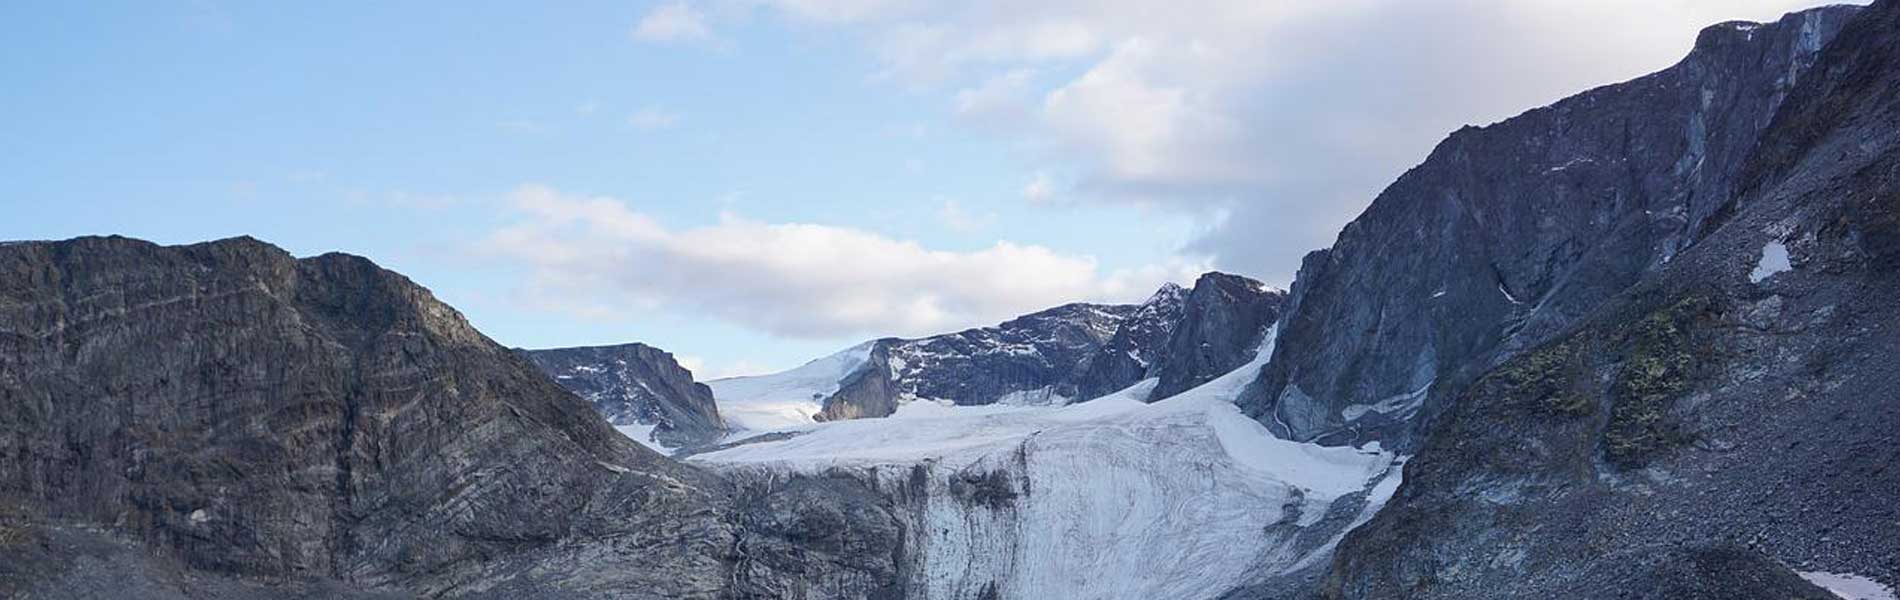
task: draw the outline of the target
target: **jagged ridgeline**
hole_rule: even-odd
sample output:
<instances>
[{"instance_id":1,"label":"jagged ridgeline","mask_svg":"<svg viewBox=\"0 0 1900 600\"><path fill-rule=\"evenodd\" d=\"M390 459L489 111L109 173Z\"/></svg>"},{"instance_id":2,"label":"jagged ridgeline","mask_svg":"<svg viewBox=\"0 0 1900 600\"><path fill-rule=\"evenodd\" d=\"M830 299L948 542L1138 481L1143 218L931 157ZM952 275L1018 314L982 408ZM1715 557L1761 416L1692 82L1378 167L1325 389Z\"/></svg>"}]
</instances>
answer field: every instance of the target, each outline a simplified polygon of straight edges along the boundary
<instances>
[{"instance_id":1,"label":"jagged ridgeline","mask_svg":"<svg viewBox=\"0 0 1900 600\"><path fill-rule=\"evenodd\" d=\"M1288 294L1220 273L1133 305L1069 304L990 327L913 340L879 339L783 374L697 383L666 354L641 345L519 353L496 345L419 285L355 256L296 257L250 238L170 247L116 237L0 244L0 597L1021 598L1073 592L1108 598L1118 581L1193 598L1830 598L1820 586L1874 590L1900 583L1900 403L1892 367L1900 338L1900 2L1863 7L1823 7L1769 22L1709 26L1682 62L1649 76L1583 93L1493 125L1458 130L1385 191L1324 250L1308 255ZM697 445L737 430L799 424L797 435L716 449L682 464L616 433L609 420L663 447ZM980 408L958 422L876 418L915 398L941 411ZM1123 538L1120 526L1140 517L1151 537ZM825 449L857 451L847 470Z\"/></svg>"},{"instance_id":2,"label":"jagged ridgeline","mask_svg":"<svg viewBox=\"0 0 1900 600\"><path fill-rule=\"evenodd\" d=\"M1046 405L1082 402L1122 390L1148 378L1160 381L1143 399L1155 402L1209 381L1253 360L1269 327L1278 318L1285 293L1243 276L1209 272L1198 278L1191 290L1168 283L1141 304L1068 304L1018 317L997 325L914 339L884 338L870 341L781 374L713 380L709 384L729 426L738 430L763 430L805 423L890 416L904 402L920 400L967 406L997 404ZM587 379L563 370L551 372L585 396ZM613 358L577 367L595 372L614 371Z\"/></svg>"},{"instance_id":3,"label":"jagged ridgeline","mask_svg":"<svg viewBox=\"0 0 1900 600\"><path fill-rule=\"evenodd\" d=\"M1664 70L1628 82L1597 88L1490 126L1460 128L1379 195L1365 212L1345 227L1332 247L1307 255L1292 287L1277 354L1245 406L1289 438L1337 444L1382 440L1389 446L1415 448L1426 425L1465 387L1504 357L1538 346L1563 333L1728 224L1757 179L1764 133L1805 85L1824 48L1860 9L1836 6L1795 13L1775 23L1725 23L1703 29L1687 58Z\"/></svg>"},{"instance_id":4,"label":"jagged ridgeline","mask_svg":"<svg viewBox=\"0 0 1900 600\"><path fill-rule=\"evenodd\" d=\"M0 597L272 597L302 593L323 597L372 593L508 597L876 597L893 587L898 532L869 491L845 482L782 482L768 493L738 486L640 447L608 426L587 403L559 387L528 361L485 337L425 289L362 258L334 253L302 260L248 237L170 248L121 237L0 245Z\"/></svg>"},{"instance_id":5,"label":"jagged ridgeline","mask_svg":"<svg viewBox=\"0 0 1900 600\"><path fill-rule=\"evenodd\" d=\"M1258 409L1297 437L1409 436L1419 447L1391 504L1342 542L1320 592L1330 598L1615 597L1650 598L1831 598L1810 579L1852 597L1889 598L1900 577L1899 399L1891 366L1900 354L1900 56L1900 3L1878 2L1867 8L1829 7L1798 13L1769 24L1729 23L1705 29L1687 60L1656 75L1590 92L1492 127L1458 133L1378 200L1331 251L1308 259L1282 349L1303 346L1338 363L1292 356L1270 373ZM1428 390L1419 419L1357 427L1339 411L1407 388ZM1390 238L1393 217L1445 236ZM1364 280L1394 275L1395 287L1367 288ZM1424 278L1396 276L1415 266Z\"/></svg>"},{"instance_id":6,"label":"jagged ridgeline","mask_svg":"<svg viewBox=\"0 0 1900 600\"><path fill-rule=\"evenodd\" d=\"M710 388L694 381L692 373L680 365L670 353L638 342L618 345L517 351L546 372L564 387L588 401L612 424L633 439L662 448L678 448L704 445L718 440L726 431Z\"/></svg>"}]
</instances>

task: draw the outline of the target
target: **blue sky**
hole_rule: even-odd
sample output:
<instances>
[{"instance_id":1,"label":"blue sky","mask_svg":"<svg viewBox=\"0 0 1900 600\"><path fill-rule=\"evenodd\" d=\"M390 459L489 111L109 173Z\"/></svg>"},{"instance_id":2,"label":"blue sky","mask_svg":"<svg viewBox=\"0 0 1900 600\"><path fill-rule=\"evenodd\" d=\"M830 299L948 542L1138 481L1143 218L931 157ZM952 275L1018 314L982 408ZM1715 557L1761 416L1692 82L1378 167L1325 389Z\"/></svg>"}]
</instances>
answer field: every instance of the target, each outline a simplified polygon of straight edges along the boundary
<instances>
[{"instance_id":1,"label":"blue sky","mask_svg":"<svg viewBox=\"0 0 1900 600\"><path fill-rule=\"evenodd\" d=\"M0 138L6 141L0 168L0 239L49 239L110 232L175 244L249 233L302 256L335 250L365 255L423 282L502 344L536 347L644 340L690 358L704 376L784 368L878 334L914 335L978 324L1071 299L1136 301L1160 283L1216 266L1286 285L1301 252L1321 246L1386 183L1457 125L1490 122L1577 91L1663 67L1682 55L1700 26L1731 18L1770 19L1805 2L1372 2L1321 3L1069 1L717 0L706 2L421 3L17 2L0 5Z\"/></svg>"}]
</instances>

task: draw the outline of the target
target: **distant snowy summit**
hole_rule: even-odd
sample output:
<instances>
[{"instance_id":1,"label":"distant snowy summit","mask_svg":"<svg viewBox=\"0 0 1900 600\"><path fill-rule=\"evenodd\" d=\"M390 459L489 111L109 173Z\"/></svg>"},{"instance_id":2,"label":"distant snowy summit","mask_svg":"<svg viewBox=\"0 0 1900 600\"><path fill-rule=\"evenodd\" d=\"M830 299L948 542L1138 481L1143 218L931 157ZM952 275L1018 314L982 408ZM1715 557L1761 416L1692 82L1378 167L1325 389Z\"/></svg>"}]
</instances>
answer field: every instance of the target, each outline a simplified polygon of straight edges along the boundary
<instances>
[{"instance_id":1,"label":"distant snowy summit","mask_svg":"<svg viewBox=\"0 0 1900 600\"><path fill-rule=\"evenodd\" d=\"M1168 283L1141 304L1114 305L1075 303L1036 312L992 326L915 339L885 338L867 342L784 373L708 381L734 430L769 430L808 422L889 416L907 401L927 400L956 405L1058 405L1088 400L1124 389L1144 379L1158 379L1158 386L1139 400L1155 401L1204 383L1252 360L1264 332L1278 317L1285 293L1243 276L1212 272L1202 275L1190 290Z\"/></svg>"},{"instance_id":2,"label":"distant snowy summit","mask_svg":"<svg viewBox=\"0 0 1900 600\"><path fill-rule=\"evenodd\" d=\"M1158 382L1141 400L1154 402L1211 380L1253 359L1264 332L1279 316L1286 293L1244 276L1212 272L1201 275L1190 289L1169 282L1140 304L1071 303L1022 316L997 325L914 339L886 338L871 340L781 373L714 380L699 384L665 352L641 344L520 351L562 385L586 399L623 431L649 445L669 449L704 445L729 433L766 431L815 422L889 416L908 400L929 400L958 405L1058 405L1098 398L1150 378Z\"/></svg>"}]
</instances>

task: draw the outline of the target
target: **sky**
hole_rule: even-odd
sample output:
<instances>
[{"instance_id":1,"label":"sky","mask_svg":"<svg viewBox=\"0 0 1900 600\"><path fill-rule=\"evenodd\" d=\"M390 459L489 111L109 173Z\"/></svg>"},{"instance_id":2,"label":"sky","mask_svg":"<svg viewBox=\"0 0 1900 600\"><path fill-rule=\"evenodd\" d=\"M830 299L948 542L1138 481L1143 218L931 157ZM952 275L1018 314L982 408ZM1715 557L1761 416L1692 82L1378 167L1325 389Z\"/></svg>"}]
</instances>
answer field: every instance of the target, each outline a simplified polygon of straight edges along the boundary
<instances>
[{"instance_id":1,"label":"sky","mask_svg":"<svg viewBox=\"0 0 1900 600\"><path fill-rule=\"evenodd\" d=\"M1485 125L1584 90L1661 69L1681 58L1701 27L1731 19L1768 20L1816 2L1776 0L1336 0L1327 2L1070 0L742 0L522 3L295 3L214 1L0 2L0 240L115 234L179 244L250 234L303 257L337 250L366 256L427 286L501 344L533 348L641 341L672 351L702 379L782 370L873 337L948 332L1071 301L1139 302L1161 284L1217 268L1287 287L1304 252L1321 248L1386 185L1460 125Z\"/></svg>"}]
</instances>

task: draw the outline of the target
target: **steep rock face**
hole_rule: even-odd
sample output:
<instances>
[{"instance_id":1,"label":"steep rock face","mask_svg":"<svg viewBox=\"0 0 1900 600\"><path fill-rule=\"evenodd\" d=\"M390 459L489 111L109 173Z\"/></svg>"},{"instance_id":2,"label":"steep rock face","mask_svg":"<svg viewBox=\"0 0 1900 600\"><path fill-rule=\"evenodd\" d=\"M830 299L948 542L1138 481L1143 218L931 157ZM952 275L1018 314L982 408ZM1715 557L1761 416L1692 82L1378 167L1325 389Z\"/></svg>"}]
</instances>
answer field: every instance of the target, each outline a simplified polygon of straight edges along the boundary
<instances>
[{"instance_id":1,"label":"steep rock face","mask_svg":"<svg viewBox=\"0 0 1900 600\"><path fill-rule=\"evenodd\" d=\"M865 343L792 370L769 375L722 379L709 382L730 423L740 429L760 430L820 421L890 416L903 399L928 399L964 405L1061 403L1076 397L1079 377L1088 371L1090 362L1137 306L1075 303L1037 312L993 326L916 339L884 338Z\"/></svg>"},{"instance_id":2,"label":"steep rock face","mask_svg":"<svg viewBox=\"0 0 1900 600\"><path fill-rule=\"evenodd\" d=\"M1285 294L1249 278L1221 273L1201 275L1192 291L1167 283L1141 305L1070 304L1034 313L993 326L916 339L882 338L784 373L711 382L721 403L741 415L738 420L773 425L791 424L776 416L803 402L813 419L828 420L889 416L906 399L944 400L958 405L1013 404L1059 404L1101 397L1152 377L1161 381L1148 401L1159 400L1199 385L1252 360L1266 330L1278 317ZM768 418L750 419L756 412Z\"/></svg>"},{"instance_id":3,"label":"steep rock face","mask_svg":"<svg viewBox=\"0 0 1900 600\"><path fill-rule=\"evenodd\" d=\"M1141 305L1118 326L1114 334L1089 362L1089 367L1078 383L1078 399L1091 399L1121 390L1148 377L1155 364L1164 356L1170 339L1184 314L1188 292L1176 284L1167 283Z\"/></svg>"},{"instance_id":4,"label":"steep rock face","mask_svg":"<svg viewBox=\"0 0 1900 600\"><path fill-rule=\"evenodd\" d=\"M1850 574L1892 589L1900 587L1900 544L1892 535L1900 486L1892 435L1900 423L1891 363L1900 346L1900 132L1900 4L1882 0L1853 17L1799 79L1752 154L1736 172L1733 201L1714 210L1699 241L1574 326L1476 377L1437 418L1390 506L1340 544L1323 592L1334 598L1541 597L1589 589L1604 597L1826 598L1788 572ZM1770 25L1724 24L1703 36L1774 36L1845 16L1843 9L1820 9Z\"/></svg>"},{"instance_id":5,"label":"steep rock face","mask_svg":"<svg viewBox=\"0 0 1900 600\"><path fill-rule=\"evenodd\" d=\"M1300 268L1281 326L1279 350L1244 407L1284 436L1327 443L1358 443L1379 438L1396 447L1413 446L1418 425L1497 359L1546 341L1707 233L1735 193L1735 183L1761 132L1822 47L1854 10L1850 7L1829 7L1794 14L1773 24L1727 23L1703 30L1689 56L1671 68L1630 82L1595 89L1488 127L1461 129L1439 145L1423 163L1404 174L1343 230L1332 248L1310 254Z\"/></svg>"},{"instance_id":6,"label":"steep rock face","mask_svg":"<svg viewBox=\"0 0 1900 600\"><path fill-rule=\"evenodd\" d=\"M897 410L897 401L902 391L895 381L894 369L889 367L891 346L881 343L874 343L870 349L864 367L851 372L839 381L837 391L825 399L821 410L813 419L821 421L829 421L888 416Z\"/></svg>"},{"instance_id":7,"label":"steep rock face","mask_svg":"<svg viewBox=\"0 0 1900 600\"><path fill-rule=\"evenodd\" d=\"M779 506L801 507L776 523L823 511L816 496L855 496L873 506L847 530L756 527L748 499L762 494L663 458L614 432L591 408L514 354L483 336L426 290L361 258L336 253L302 260L248 237L173 248L118 237L0 245L0 565L0 596L83 597L102 565L126 565L124 589L178 589L172 583L210 578L241 595L256 581L272 583L270 595L323 590L417 594L573 597L713 597L786 590L825 598L888 595L897 577L889 556L903 544L892 518L862 486L777 488ZM785 555L768 563L751 559L748 548L779 548ZM839 543L792 552L787 548L824 535Z\"/></svg>"},{"instance_id":8,"label":"steep rock face","mask_svg":"<svg viewBox=\"0 0 1900 600\"><path fill-rule=\"evenodd\" d=\"M1159 400L1205 383L1253 360L1267 330L1278 318L1285 296L1283 291L1272 289L1253 279L1224 273L1210 272L1199 277L1185 300L1180 322L1173 329L1151 375L1159 380L1149 400Z\"/></svg>"},{"instance_id":9,"label":"steep rock face","mask_svg":"<svg viewBox=\"0 0 1900 600\"><path fill-rule=\"evenodd\" d=\"M1118 326L1136 311L1133 305L1070 304L1019 317L995 326L912 340L883 340L899 393L913 397L946 400L962 405L990 404L1014 394L1029 402L1077 396L1076 380L1087 368L1087 362L1114 334Z\"/></svg>"},{"instance_id":10,"label":"steep rock face","mask_svg":"<svg viewBox=\"0 0 1900 600\"><path fill-rule=\"evenodd\" d=\"M532 350L517 350L568 390L588 401L612 424L622 426L651 425L653 442L670 448L701 445L715 440L725 432L710 388L693 380L692 372L680 366L671 353L638 343L620 345Z\"/></svg>"}]
</instances>

